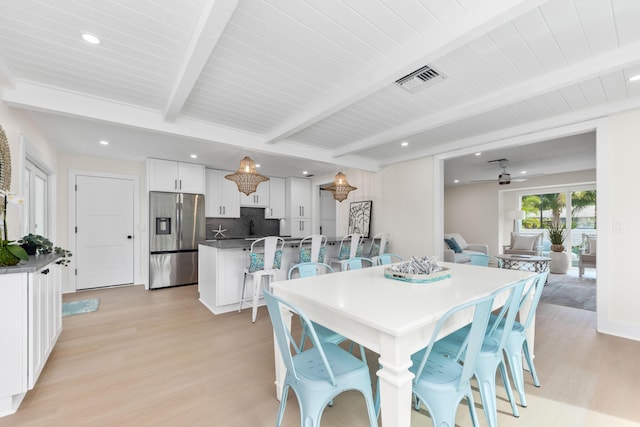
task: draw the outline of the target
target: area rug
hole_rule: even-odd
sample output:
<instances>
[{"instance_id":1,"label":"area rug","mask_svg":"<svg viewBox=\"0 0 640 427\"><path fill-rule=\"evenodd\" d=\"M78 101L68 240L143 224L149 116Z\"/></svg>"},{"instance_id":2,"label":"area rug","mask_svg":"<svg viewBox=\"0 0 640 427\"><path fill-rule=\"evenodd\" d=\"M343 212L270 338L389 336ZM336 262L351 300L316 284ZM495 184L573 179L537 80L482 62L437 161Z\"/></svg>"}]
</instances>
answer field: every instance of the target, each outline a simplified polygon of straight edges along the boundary
<instances>
[{"instance_id":1,"label":"area rug","mask_svg":"<svg viewBox=\"0 0 640 427\"><path fill-rule=\"evenodd\" d=\"M62 306L62 316L68 316L77 314L93 312L97 311L99 304L99 298L94 298L90 299L76 301L64 302Z\"/></svg>"},{"instance_id":2,"label":"area rug","mask_svg":"<svg viewBox=\"0 0 640 427\"><path fill-rule=\"evenodd\" d=\"M585 277L581 278L571 272L568 274L556 274L550 273L548 277L548 281L542 293L540 301L544 303L559 305L592 311L596 311L596 279L593 277Z\"/></svg>"}]
</instances>

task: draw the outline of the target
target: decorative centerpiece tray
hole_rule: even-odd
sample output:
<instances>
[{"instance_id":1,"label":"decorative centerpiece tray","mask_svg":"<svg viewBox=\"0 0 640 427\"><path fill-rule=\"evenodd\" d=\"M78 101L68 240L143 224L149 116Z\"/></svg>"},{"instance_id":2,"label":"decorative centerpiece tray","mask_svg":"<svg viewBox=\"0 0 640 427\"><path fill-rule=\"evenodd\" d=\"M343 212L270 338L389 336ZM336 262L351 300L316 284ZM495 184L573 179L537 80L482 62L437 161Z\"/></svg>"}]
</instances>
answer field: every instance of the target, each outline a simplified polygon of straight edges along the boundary
<instances>
[{"instance_id":1,"label":"decorative centerpiece tray","mask_svg":"<svg viewBox=\"0 0 640 427\"><path fill-rule=\"evenodd\" d=\"M444 268L440 271L429 274L424 274L406 273L398 272L394 271L387 267L384 272L385 277L391 279L412 283L430 283L439 281L451 278L451 272L448 268Z\"/></svg>"},{"instance_id":2,"label":"decorative centerpiece tray","mask_svg":"<svg viewBox=\"0 0 640 427\"><path fill-rule=\"evenodd\" d=\"M412 256L411 260L385 268L384 273L385 278L393 279L410 283L416 283L420 284L431 283L452 278L450 269L439 266L435 257L426 257L420 258Z\"/></svg>"}]
</instances>

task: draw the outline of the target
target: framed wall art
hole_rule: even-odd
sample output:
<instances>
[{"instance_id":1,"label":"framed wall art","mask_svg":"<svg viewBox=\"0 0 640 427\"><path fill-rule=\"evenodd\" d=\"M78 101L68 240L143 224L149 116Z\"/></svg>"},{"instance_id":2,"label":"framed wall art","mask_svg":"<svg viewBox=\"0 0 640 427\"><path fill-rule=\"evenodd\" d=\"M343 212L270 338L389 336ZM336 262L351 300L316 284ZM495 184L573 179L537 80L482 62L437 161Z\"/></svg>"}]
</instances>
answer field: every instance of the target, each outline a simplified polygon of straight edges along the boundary
<instances>
[{"instance_id":1,"label":"framed wall art","mask_svg":"<svg viewBox=\"0 0 640 427\"><path fill-rule=\"evenodd\" d=\"M365 237L369 237L372 206L372 201L362 201L358 202L350 202L348 233L348 234L359 233Z\"/></svg>"}]
</instances>

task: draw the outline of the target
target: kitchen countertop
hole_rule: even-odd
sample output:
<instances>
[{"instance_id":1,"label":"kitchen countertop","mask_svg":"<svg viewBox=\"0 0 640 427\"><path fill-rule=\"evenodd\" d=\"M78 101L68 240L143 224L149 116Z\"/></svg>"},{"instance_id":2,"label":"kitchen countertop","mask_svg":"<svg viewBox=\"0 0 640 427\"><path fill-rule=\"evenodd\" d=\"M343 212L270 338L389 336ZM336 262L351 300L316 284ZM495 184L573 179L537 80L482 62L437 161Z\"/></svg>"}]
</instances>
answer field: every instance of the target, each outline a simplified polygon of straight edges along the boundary
<instances>
[{"instance_id":1,"label":"kitchen countertop","mask_svg":"<svg viewBox=\"0 0 640 427\"><path fill-rule=\"evenodd\" d=\"M43 267L63 257L59 254L52 253L50 254L45 254L30 256L28 261L22 261L18 264L14 266L8 266L0 267L0 274L30 273L35 272L39 270Z\"/></svg>"},{"instance_id":2,"label":"kitchen countertop","mask_svg":"<svg viewBox=\"0 0 640 427\"><path fill-rule=\"evenodd\" d=\"M256 237L254 238L229 238L208 240L199 242L200 244L220 249L249 249L252 243L260 237ZM297 247L302 238L296 237L281 236L285 241L285 246ZM327 237L327 244L333 244L341 242L342 237Z\"/></svg>"}]
</instances>

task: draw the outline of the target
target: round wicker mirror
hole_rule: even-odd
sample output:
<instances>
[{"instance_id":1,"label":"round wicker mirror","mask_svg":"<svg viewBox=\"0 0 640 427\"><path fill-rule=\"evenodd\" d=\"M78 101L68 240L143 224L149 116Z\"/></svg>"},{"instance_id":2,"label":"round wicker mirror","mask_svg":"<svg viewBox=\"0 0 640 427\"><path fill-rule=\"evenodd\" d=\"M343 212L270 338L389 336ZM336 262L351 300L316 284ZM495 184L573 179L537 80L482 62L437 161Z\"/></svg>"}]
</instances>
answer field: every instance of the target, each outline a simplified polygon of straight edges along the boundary
<instances>
[{"instance_id":1,"label":"round wicker mirror","mask_svg":"<svg viewBox=\"0 0 640 427\"><path fill-rule=\"evenodd\" d=\"M11 162L10 149L6 135L1 125L0 128L0 191L7 193L10 192L11 184Z\"/></svg>"}]
</instances>

